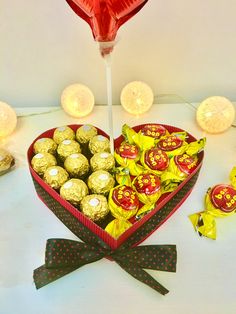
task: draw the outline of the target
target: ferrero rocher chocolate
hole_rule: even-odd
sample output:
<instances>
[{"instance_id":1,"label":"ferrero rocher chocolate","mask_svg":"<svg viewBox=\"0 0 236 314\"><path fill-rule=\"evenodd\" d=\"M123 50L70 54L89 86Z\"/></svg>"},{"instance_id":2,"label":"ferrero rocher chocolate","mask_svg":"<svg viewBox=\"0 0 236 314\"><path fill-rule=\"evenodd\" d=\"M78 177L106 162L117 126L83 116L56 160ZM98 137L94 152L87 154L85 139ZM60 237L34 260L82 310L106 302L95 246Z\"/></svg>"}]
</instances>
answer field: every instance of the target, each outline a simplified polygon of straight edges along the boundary
<instances>
[{"instance_id":1,"label":"ferrero rocher chocolate","mask_svg":"<svg viewBox=\"0 0 236 314\"><path fill-rule=\"evenodd\" d=\"M110 171L114 168L115 164L115 160L113 155L109 153L105 152L100 152L102 153L97 153L93 155L94 156L90 159L90 163L92 171L103 170Z\"/></svg>"},{"instance_id":2,"label":"ferrero rocher chocolate","mask_svg":"<svg viewBox=\"0 0 236 314\"><path fill-rule=\"evenodd\" d=\"M88 188L86 184L82 180L78 179L70 179L70 180L63 184L60 189L60 196L64 199L68 201L72 204L76 206L78 206L80 202L88 193Z\"/></svg>"},{"instance_id":3,"label":"ferrero rocher chocolate","mask_svg":"<svg viewBox=\"0 0 236 314\"><path fill-rule=\"evenodd\" d=\"M77 154L72 154L66 158L65 163L64 161L64 166L67 171L70 175L72 177L78 178L82 177L88 173L89 169L89 164L88 160L84 155L80 153L75 153Z\"/></svg>"},{"instance_id":4,"label":"ferrero rocher chocolate","mask_svg":"<svg viewBox=\"0 0 236 314\"><path fill-rule=\"evenodd\" d=\"M100 221L106 217L109 212L109 210L107 200L105 196L96 194L92 194L86 196L82 199L80 208L83 214L89 218L91 220L95 222Z\"/></svg>"},{"instance_id":5,"label":"ferrero rocher chocolate","mask_svg":"<svg viewBox=\"0 0 236 314\"><path fill-rule=\"evenodd\" d=\"M120 219L127 220L134 216L137 212L139 207L139 200L133 188L125 185L119 185L111 190L109 194L109 207L111 211L111 214L116 218Z\"/></svg>"},{"instance_id":6,"label":"ferrero rocher chocolate","mask_svg":"<svg viewBox=\"0 0 236 314\"><path fill-rule=\"evenodd\" d=\"M44 174L43 178L45 182L53 188L55 189L59 189L69 178L69 176L66 170L63 168L59 166L54 166L47 168L47 169Z\"/></svg>"},{"instance_id":7,"label":"ferrero rocher chocolate","mask_svg":"<svg viewBox=\"0 0 236 314\"><path fill-rule=\"evenodd\" d=\"M65 140L74 140L75 138L75 133L70 127L66 126L62 126L55 129L53 136L53 140L58 144Z\"/></svg>"},{"instance_id":8,"label":"ferrero rocher chocolate","mask_svg":"<svg viewBox=\"0 0 236 314\"><path fill-rule=\"evenodd\" d=\"M88 143L93 137L97 135L97 129L93 126L89 124L85 124L77 129L76 134L76 138L79 143L84 144Z\"/></svg>"},{"instance_id":9,"label":"ferrero rocher chocolate","mask_svg":"<svg viewBox=\"0 0 236 314\"><path fill-rule=\"evenodd\" d=\"M110 152L110 143L109 139L102 135L96 135L98 136L94 136L89 142L89 148L91 153L94 154L101 152Z\"/></svg>"},{"instance_id":10,"label":"ferrero rocher chocolate","mask_svg":"<svg viewBox=\"0 0 236 314\"><path fill-rule=\"evenodd\" d=\"M58 145L57 152L59 157L63 162L69 156L73 154L80 153L81 153L81 148L79 143L73 140L64 140Z\"/></svg>"},{"instance_id":11,"label":"ferrero rocher chocolate","mask_svg":"<svg viewBox=\"0 0 236 314\"><path fill-rule=\"evenodd\" d=\"M39 175L43 175L45 173L46 169L52 166L56 166L57 165L57 161L55 157L51 154L47 153L38 153L33 158L32 157L31 164L33 168Z\"/></svg>"},{"instance_id":12,"label":"ferrero rocher chocolate","mask_svg":"<svg viewBox=\"0 0 236 314\"><path fill-rule=\"evenodd\" d=\"M34 151L35 154L40 153L49 153L53 155L55 155L57 149L57 145L53 139L49 138L40 138L35 142L33 147Z\"/></svg>"},{"instance_id":13,"label":"ferrero rocher chocolate","mask_svg":"<svg viewBox=\"0 0 236 314\"><path fill-rule=\"evenodd\" d=\"M6 151L2 149L0 149L0 175L2 175L9 171L14 164L14 159L12 155Z\"/></svg>"},{"instance_id":14,"label":"ferrero rocher chocolate","mask_svg":"<svg viewBox=\"0 0 236 314\"><path fill-rule=\"evenodd\" d=\"M92 193L97 194L106 194L114 187L115 181L113 177L109 172L103 170L99 170L94 172L89 176L88 181L88 186Z\"/></svg>"}]
</instances>

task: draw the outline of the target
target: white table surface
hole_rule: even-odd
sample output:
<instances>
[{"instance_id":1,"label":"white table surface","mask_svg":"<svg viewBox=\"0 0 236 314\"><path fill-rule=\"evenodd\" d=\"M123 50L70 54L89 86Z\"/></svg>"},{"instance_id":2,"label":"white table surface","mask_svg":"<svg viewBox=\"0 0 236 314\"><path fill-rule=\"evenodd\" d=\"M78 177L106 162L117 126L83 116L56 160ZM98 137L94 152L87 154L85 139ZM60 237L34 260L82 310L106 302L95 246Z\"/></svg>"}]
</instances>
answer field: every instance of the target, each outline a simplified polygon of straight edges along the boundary
<instances>
[{"instance_id":1,"label":"white table surface","mask_svg":"<svg viewBox=\"0 0 236 314\"><path fill-rule=\"evenodd\" d=\"M46 239L55 237L73 239L77 239L39 199L36 195L26 162L26 150L35 137L47 129L67 124L78 123L91 123L108 132L106 106L97 106L91 115L86 118L78 120L71 118L61 111L19 119L17 130L8 140L6 147L14 153L17 160L16 169L0 178L0 314L31 314L54 314L68 313L91 314L95 313L110 314L172 313L189 314L201 313L214 314L236 314L236 215L217 220L218 239L215 241L200 237L195 233L187 215L203 209L203 200L206 190L214 184L228 182L228 176L231 169L236 163L236 129L232 128L221 135L207 135L207 143L204 162L197 182L191 195L171 218L143 243L148 244L176 244L178 252L177 273L150 271L151 274L170 290L169 294L162 296L130 276L113 262L103 259L95 263L87 265L72 273L39 290L35 289L32 277L33 270L44 263L44 254ZM120 106L114 106L114 127L115 137L119 134L123 123L134 125L150 122L170 124L185 129L197 138L205 135L195 123L195 110L186 104L163 104L153 106L150 112L138 118L125 113ZM19 112L29 112L23 109Z\"/></svg>"}]
</instances>

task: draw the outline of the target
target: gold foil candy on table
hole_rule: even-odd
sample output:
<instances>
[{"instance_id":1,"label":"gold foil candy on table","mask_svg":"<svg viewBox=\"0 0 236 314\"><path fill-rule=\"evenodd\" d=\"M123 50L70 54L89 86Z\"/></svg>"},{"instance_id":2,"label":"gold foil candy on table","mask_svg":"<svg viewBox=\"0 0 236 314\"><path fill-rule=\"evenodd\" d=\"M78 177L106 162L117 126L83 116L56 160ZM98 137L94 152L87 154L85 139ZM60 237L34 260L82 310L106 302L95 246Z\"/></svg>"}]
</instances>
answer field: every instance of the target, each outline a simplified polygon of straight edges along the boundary
<instances>
[{"instance_id":1,"label":"gold foil candy on table","mask_svg":"<svg viewBox=\"0 0 236 314\"><path fill-rule=\"evenodd\" d=\"M132 225L129 221L121 219L114 219L106 226L105 231L109 233L112 237L116 239L120 237L125 231L129 229Z\"/></svg>"},{"instance_id":2,"label":"gold foil candy on table","mask_svg":"<svg viewBox=\"0 0 236 314\"><path fill-rule=\"evenodd\" d=\"M51 154L47 153L38 153L32 158L31 163L32 167L38 174L42 176L49 167L58 165L57 164L57 161L55 157Z\"/></svg>"},{"instance_id":3,"label":"gold foil candy on table","mask_svg":"<svg viewBox=\"0 0 236 314\"><path fill-rule=\"evenodd\" d=\"M129 186L123 185L119 185L112 189L109 194L109 198L108 202L111 213L114 217L120 219L127 220L134 216L137 212L139 208L140 203L138 198L133 188Z\"/></svg>"},{"instance_id":4,"label":"gold foil candy on table","mask_svg":"<svg viewBox=\"0 0 236 314\"><path fill-rule=\"evenodd\" d=\"M125 123L122 128L122 133L124 137L129 144L134 144L139 147L140 150L143 151L147 150L155 146L155 138L153 137L147 136L143 134L142 133L141 131L139 132L138 133L127 125Z\"/></svg>"},{"instance_id":5,"label":"gold foil candy on table","mask_svg":"<svg viewBox=\"0 0 236 314\"><path fill-rule=\"evenodd\" d=\"M54 166L47 168L47 169L44 174L44 178L43 176L44 181L54 189L58 189L69 179L69 175L65 169L59 166Z\"/></svg>"},{"instance_id":6,"label":"gold foil candy on table","mask_svg":"<svg viewBox=\"0 0 236 314\"><path fill-rule=\"evenodd\" d=\"M81 153L81 148L79 143L73 140L64 140L58 145L57 152L59 157L63 162L69 156L73 154L80 153Z\"/></svg>"},{"instance_id":7,"label":"gold foil candy on table","mask_svg":"<svg viewBox=\"0 0 236 314\"><path fill-rule=\"evenodd\" d=\"M8 172L14 166L15 162L14 158L10 153L5 150L0 148L0 176Z\"/></svg>"},{"instance_id":8,"label":"gold foil candy on table","mask_svg":"<svg viewBox=\"0 0 236 314\"><path fill-rule=\"evenodd\" d=\"M70 180L66 182L61 186L60 191L60 196L72 204L78 207L81 201L88 193L88 188L86 184L82 180L78 179L70 179Z\"/></svg>"},{"instance_id":9,"label":"gold foil candy on table","mask_svg":"<svg viewBox=\"0 0 236 314\"><path fill-rule=\"evenodd\" d=\"M159 177L153 173L146 173L138 176L133 180L132 185L133 189L135 190L140 201L144 204L154 204L160 197L162 193L161 188L161 182Z\"/></svg>"},{"instance_id":10,"label":"gold foil candy on table","mask_svg":"<svg viewBox=\"0 0 236 314\"><path fill-rule=\"evenodd\" d=\"M74 140L75 138L75 133L70 127L66 126L62 126L55 129L53 136L53 140L58 144L65 140Z\"/></svg>"},{"instance_id":11,"label":"gold foil candy on table","mask_svg":"<svg viewBox=\"0 0 236 314\"><path fill-rule=\"evenodd\" d=\"M217 235L216 228L216 223L215 218L220 217L225 217L230 216L236 213L236 166L231 170L230 177L230 184L219 184L209 188L205 196L205 210L191 215L190 214L189 218L195 230L200 236L204 236L215 240Z\"/></svg>"},{"instance_id":12,"label":"gold foil candy on table","mask_svg":"<svg viewBox=\"0 0 236 314\"><path fill-rule=\"evenodd\" d=\"M103 170L99 170L94 172L89 176L88 181L88 186L92 193L95 194L108 194L109 191L114 187L115 183L115 181L113 177L109 172Z\"/></svg>"},{"instance_id":13,"label":"gold foil candy on table","mask_svg":"<svg viewBox=\"0 0 236 314\"><path fill-rule=\"evenodd\" d=\"M75 153L77 154L72 154L67 157L64 163L64 166L66 170L70 175L72 177L78 178L83 177L89 172L89 168L90 168L88 160L84 155L80 153Z\"/></svg>"},{"instance_id":14,"label":"gold foil candy on table","mask_svg":"<svg viewBox=\"0 0 236 314\"><path fill-rule=\"evenodd\" d=\"M84 144L88 143L93 137L97 135L97 129L93 126L89 124L85 124L77 129L76 134L76 138L79 143Z\"/></svg>"},{"instance_id":15,"label":"gold foil candy on table","mask_svg":"<svg viewBox=\"0 0 236 314\"><path fill-rule=\"evenodd\" d=\"M89 142L89 149L92 154L95 154L101 152L110 152L110 143L109 139L102 135L96 135L98 136L94 136Z\"/></svg>"},{"instance_id":16,"label":"gold foil candy on table","mask_svg":"<svg viewBox=\"0 0 236 314\"><path fill-rule=\"evenodd\" d=\"M33 147L34 151L35 154L40 153L49 153L53 155L55 155L57 150L57 145L55 141L53 139L49 138L40 138L35 142Z\"/></svg>"},{"instance_id":17,"label":"gold foil candy on table","mask_svg":"<svg viewBox=\"0 0 236 314\"><path fill-rule=\"evenodd\" d=\"M111 171L115 166L115 160L114 156L110 153L106 152L100 152L102 153L98 153L94 154L90 160L90 163L92 171L102 170Z\"/></svg>"},{"instance_id":18,"label":"gold foil candy on table","mask_svg":"<svg viewBox=\"0 0 236 314\"><path fill-rule=\"evenodd\" d=\"M108 214L110 210L109 209L106 197L102 195L95 194L91 194L84 197L81 202L80 207L81 210L83 214L91 220L95 222L97 222L103 220Z\"/></svg>"}]
</instances>

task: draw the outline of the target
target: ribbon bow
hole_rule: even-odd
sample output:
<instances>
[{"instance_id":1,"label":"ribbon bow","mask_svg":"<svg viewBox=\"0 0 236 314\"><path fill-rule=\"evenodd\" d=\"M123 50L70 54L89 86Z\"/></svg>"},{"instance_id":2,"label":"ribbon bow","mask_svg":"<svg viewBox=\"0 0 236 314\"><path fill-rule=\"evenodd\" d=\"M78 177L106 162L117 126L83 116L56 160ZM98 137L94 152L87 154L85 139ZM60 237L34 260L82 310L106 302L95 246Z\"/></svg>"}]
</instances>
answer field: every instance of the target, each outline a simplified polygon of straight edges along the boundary
<instances>
[{"instance_id":1,"label":"ribbon bow","mask_svg":"<svg viewBox=\"0 0 236 314\"><path fill-rule=\"evenodd\" d=\"M149 245L140 246L127 249L118 249L114 251L109 250L98 245L94 245L87 243L64 239L48 239L46 247L45 260L45 264L34 271L34 279L37 290L38 289L52 282L77 269L84 265L97 261L105 257L107 257L113 260L127 272L135 278L144 283L163 295L168 294L168 290L155 280L152 276L147 273L144 269L151 269L172 272L176 272L176 262L177 254L175 245Z\"/></svg>"}]
</instances>

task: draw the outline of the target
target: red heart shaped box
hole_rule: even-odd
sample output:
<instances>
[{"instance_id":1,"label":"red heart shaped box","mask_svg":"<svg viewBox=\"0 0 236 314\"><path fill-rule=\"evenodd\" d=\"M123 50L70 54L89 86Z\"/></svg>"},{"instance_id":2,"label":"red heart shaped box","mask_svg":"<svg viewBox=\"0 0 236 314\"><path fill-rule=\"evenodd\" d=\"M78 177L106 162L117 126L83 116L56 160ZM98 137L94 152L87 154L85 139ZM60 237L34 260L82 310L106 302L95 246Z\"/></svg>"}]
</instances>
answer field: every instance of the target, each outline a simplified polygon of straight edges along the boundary
<instances>
[{"instance_id":1,"label":"red heart shaped box","mask_svg":"<svg viewBox=\"0 0 236 314\"><path fill-rule=\"evenodd\" d=\"M202 164L204 154L202 151L199 155L199 163L196 169L180 184L176 190L171 193L162 195L156 204L155 208L140 220L136 222L125 232L117 239L115 239L104 230L96 224L83 215L81 212L68 202L61 198L59 194L44 182L40 176L35 172L31 166L31 160L34 154L33 149L34 142L40 138L45 137L53 137L55 127L39 135L31 145L28 150L28 162L30 171L38 196L57 217L73 232L78 235L83 239L85 233L91 234L91 232L99 239L98 242L107 245L113 250L119 247L132 237L132 245L136 245L141 242L164 223L179 207L185 200L189 196L196 181ZM169 125L163 125L170 133L175 132L183 132L183 130ZM124 139L122 135L114 140L114 146L118 147ZM193 136L189 134L187 140L189 143L196 140ZM143 128L146 124L133 127L136 132ZM75 131L82 125L68 125ZM97 128L99 134L109 137L105 132ZM82 225L82 230L78 227Z\"/></svg>"}]
</instances>

